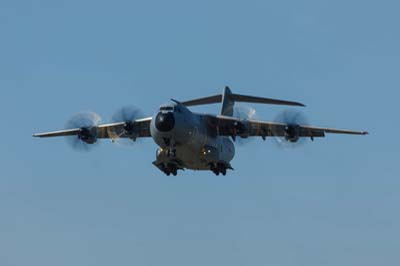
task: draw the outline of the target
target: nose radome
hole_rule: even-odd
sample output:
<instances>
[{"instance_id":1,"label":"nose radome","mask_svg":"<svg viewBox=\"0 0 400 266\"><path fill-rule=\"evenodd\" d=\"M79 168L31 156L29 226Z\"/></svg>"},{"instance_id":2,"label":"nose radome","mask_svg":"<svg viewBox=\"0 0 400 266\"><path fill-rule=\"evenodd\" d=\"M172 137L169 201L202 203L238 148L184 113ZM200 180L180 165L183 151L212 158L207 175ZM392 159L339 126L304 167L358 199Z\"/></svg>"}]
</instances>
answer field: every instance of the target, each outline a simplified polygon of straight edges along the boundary
<instances>
[{"instance_id":1,"label":"nose radome","mask_svg":"<svg viewBox=\"0 0 400 266\"><path fill-rule=\"evenodd\" d=\"M155 125L158 130L162 132L166 132L170 131L174 128L175 122L174 116L173 113L170 112L164 113L161 112L157 114L155 121Z\"/></svg>"}]
</instances>

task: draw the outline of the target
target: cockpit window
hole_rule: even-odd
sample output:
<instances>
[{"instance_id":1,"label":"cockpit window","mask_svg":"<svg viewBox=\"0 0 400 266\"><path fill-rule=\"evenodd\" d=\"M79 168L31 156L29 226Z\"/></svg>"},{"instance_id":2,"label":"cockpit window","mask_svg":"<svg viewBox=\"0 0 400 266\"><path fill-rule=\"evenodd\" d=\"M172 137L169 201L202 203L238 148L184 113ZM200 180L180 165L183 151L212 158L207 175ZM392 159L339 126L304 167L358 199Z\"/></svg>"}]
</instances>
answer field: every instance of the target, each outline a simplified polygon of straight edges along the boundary
<instances>
[{"instance_id":1,"label":"cockpit window","mask_svg":"<svg viewBox=\"0 0 400 266\"><path fill-rule=\"evenodd\" d=\"M160 107L160 111L172 111L175 109L171 106L162 106L164 107Z\"/></svg>"}]
</instances>

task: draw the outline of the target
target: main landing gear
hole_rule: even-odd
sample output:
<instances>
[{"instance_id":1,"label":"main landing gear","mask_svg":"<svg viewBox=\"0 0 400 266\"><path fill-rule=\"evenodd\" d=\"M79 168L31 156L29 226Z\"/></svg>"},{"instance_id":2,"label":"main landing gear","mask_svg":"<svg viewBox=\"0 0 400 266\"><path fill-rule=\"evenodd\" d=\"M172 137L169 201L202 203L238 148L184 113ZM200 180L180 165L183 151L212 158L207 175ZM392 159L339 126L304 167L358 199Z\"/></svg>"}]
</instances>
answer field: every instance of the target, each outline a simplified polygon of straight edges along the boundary
<instances>
[{"instance_id":1,"label":"main landing gear","mask_svg":"<svg viewBox=\"0 0 400 266\"><path fill-rule=\"evenodd\" d=\"M216 175L223 174L221 175L225 176L227 172L227 169L234 169L229 165L227 165L223 163L213 163L215 164L210 164L210 170Z\"/></svg>"},{"instance_id":2,"label":"main landing gear","mask_svg":"<svg viewBox=\"0 0 400 266\"><path fill-rule=\"evenodd\" d=\"M177 175L178 167L174 164L167 164L163 167L162 171L168 176L172 175L175 176Z\"/></svg>"}]
</instances>

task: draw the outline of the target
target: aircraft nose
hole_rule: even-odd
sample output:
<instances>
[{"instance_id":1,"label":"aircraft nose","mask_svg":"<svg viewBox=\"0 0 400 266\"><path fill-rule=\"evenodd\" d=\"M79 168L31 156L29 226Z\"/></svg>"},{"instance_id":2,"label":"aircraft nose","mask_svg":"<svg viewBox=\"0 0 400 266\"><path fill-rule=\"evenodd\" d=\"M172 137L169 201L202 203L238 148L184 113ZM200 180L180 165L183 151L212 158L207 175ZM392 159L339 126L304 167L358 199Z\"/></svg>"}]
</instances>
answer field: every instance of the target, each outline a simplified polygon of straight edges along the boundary
<instances>
[{"instance_id":1,"label":"aircraft nose","mask_svg":"<svg viewBox=\"0 0 400 266\"><path fill-rule=\"evenodd\" d=\"M161 112L157 114L155 121L155 125L158 130L162 132L166 132L170 131L174 128L175 122L174 116L172 112L163 113Z\"/></svg>"}]
</instances>

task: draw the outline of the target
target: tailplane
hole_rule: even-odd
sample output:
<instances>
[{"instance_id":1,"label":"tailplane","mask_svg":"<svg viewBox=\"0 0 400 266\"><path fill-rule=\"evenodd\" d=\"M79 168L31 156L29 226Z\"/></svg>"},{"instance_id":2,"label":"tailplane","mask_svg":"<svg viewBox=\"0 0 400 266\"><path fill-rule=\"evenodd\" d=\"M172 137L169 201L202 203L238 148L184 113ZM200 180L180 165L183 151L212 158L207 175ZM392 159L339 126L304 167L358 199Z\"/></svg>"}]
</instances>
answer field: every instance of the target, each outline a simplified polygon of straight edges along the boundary
<instances>
[{"instance_id":1,"label":"tailplane","mask_svg":"<svg viewBox=\"0 0 400 266\"><path fill-rule=\"evenodd\" d=\"M231 92L230 88L227 85L224 89L223 94L220 94L202 98L195 99L183 102L182 102L185 106L189 106L202 105L222 102L221 115L229 116L233 115L234 106L235 102L240 102L257 103L278 105L299 106L305 107L305 105L301 103L297 102L282 100L267 98L235 94Z\"/></svg>"}]
</instances>

